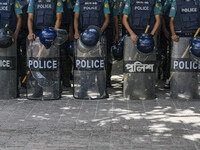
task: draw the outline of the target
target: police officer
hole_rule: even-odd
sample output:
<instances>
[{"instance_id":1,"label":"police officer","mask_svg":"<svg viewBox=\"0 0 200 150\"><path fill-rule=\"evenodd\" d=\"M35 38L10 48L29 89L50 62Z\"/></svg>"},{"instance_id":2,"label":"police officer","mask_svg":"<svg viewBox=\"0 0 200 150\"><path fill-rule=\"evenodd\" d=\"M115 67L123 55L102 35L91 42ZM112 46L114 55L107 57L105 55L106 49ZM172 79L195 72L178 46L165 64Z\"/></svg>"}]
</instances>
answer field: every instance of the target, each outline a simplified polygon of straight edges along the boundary
<instances>
[{"instance_id":1,"label":"police officer","mask_svg":"<svg viewBox=\"0 0 200 150\"><path fill-rule=\"evenodd\" d=\"M22 14L22 23L20 31L18 36L17 45L18 64L18 77L21 76L21 81L26 74L26 39L28 35L27 18L28 16L27 11L29 0L19 0L20 5L20 9L21 8L23 13ZM25 87L25 85L26 84L22 83L22 86Z\"/></svg>"},{"instance_id":2,"label":"police officer","mask_svg":"<svg viewBox=\"0 0 200 150\"><path fill-rule=\"evenodd\" d=\"M125 27L129 33L133 42L136 44L137 42L138 36L143 33L144 33L146 26L143 25L146 24L150 25L151 34L154 35L159 27L160 23L161 23L160 18L161 13L162 15L162 3L157 0L156 1L152 0L144 1L146 2L139 0L127 0L123 11L124 16L123 17L123 23Z\"/></svg>"},{"instance_id":3,"label":"police officer","mask_svg":"<svg viewBox=\"0 0 200 150\"><path fill-rule=\"evenodd\" d=\"M20 7L20 4L18 0L3 0L1 1L0 2L0 28L4 28L7 24L13 31L14 33L14 41L17 42L17 39L21 26L22 19L21 18L22 11ZM19 97L19 91L17 91L17 97Z\"/></svg>"},{"instance_id":4,"label":"police officer","mask_svg":"<svg viewBox=\"0 0 200 150\"><path fill-rule=\"evenodd\" d=\"M171 64L173 65L172 69L175 68L174 61L174 59L179 60L180 62L189 63L186 61L192 61L192 59L188 52L184 56L184 61L182 58L185 51L190 42L191 38L192 38L196 31L200 26L199 18L200 16L200 1L198 0L173 0L171 7L169 16L170 18L170 25L172 44L172 53L171 57L172 59ZM186 69L186 71L184 72L179 72L177 71L181 68L177 67L173 72L176 72L170 77L172 77L170 82L171 95L173 98L180 97L188 98L193 99L194 97L195 99L198 94L198 84L197 86L198 80L197 73L191 70Z\"/></svg>"},{"instance_id":5,"label":"police officer","mask_svg":"<svg viewBox=\"0 0 200 150\"><path fill-rule=\"evenodd\" d=\"M74 37L76 39L78 39L80 35L79 31L82 32L86 29L91 25L94 25L99 27L102 33L105 31L109 23L109 13L110 15L109 5L107 0L77 0L74 9L74 13L75 11L74 18L74 28L75 32ZM83 72L81 82L82 86L80 91L78 97L87 97L87 95L86 94L89 87L84 83L87 79L85 74ZM100 97L104 95L104 89L101 88L103 87L99 87L99 89ZM99 77L97 82L103 82L99 84L101 84L105 81L99 81L102 80L107 80ZM93 77L92 76L90 80L94 80L94 75ZM90 81L88 81L87 80L88 84L90 84Z\"/></svg>"},{"instance_id":6,"label":"police officer","mask_svg":"<svg viewBox=\"0 0 200 150\"><path fill-rule=\"evenodd\" d=\"M170 28L172 36L171 37L173 41L178 42L179 40L179 36L189 36L193 35L199 26L199 7L197 7L199 3L199 0L184 0L176 1L178 0L173 0L173 3L172 1L169 17L171 18L170 21ZM190 16L192 19L187 18ZM191 27L186 27L189 26ZM181 14L180 12L181 10ZM187 20L188 19L190 20Z\"/></svg>"},{"instance_id":7,"label":"police officer","mask_svg":"<svg viewBox=\"0 0 200 150\"><path fill-rule=\"evenodd\" d=\"M169 14L171 6L172 0L164 0L166 1L162 1L164 2L163 9L162 26L161 44L163 51L164 49L164 54L165 58L163 64L163 79L167 80L166 81L164 87L165 88L167 89L170 88L170 83L169 85L168 79L170 75L170 59L171 49L170 51L171 46L170 46L171 41L170 34L169 21L170 21Z\"/></svg>"},{"instance_id":8,"label":"police officer","mask_svg":"<svg viewBox=\"0 0 200 150\"><path fill-rule=\"evenodd\" d=\"M17 0L2 0L0 3L0 15L1 13L0 22L0 28L4 28L7 25L13 29L14 33L14 38L16 42L17 40L18 34L20 30L21 24L22 19L21 18L22 11L20 7L19 1Z\"/></svg>"},{"instance_id":9,"label":"police officer","mask_svg":"<svg viewBox=\"0 0 200 150\"><path fill-rule=\"evenodd\" d=\"M123 10L125 6L125 4L127 0L121 0L120 3L119 7L120 19L121 24L122 23L121 28L121 32L123 37L126 33L126 30L122 22L123 15L122 12L123 14Z\"/></svg>"},{"instance_id":10,"label":"police officer","mask_svg":"<svg viewBox=\"0 0 200 150\"><path fill-rule=\"evenodd\" d=\"M116 0L108 0L110 11L110 22L106 30L107 44L107 54L110 54L111 47L113 42L117 42L119 39L119 35L118 18L118 12ZM112 65L109 60L109 57L107 57L108 61L107 59L107 87L111 87L111 77ZM114 37L114 41L113 39Z\"/></svg>"},{"instance_id":11,"label":"police officer","mask_svg":"<svg viewBox=\"0 0 200 150\"><path fill-rule=\"evenodd\" d=\"M38 37L42 29L49 27L54 27L55 29L60 28L62 19L63 7L62 1L60 0L42 0L44 1L38 0L30 0L27 12L28 14L28 32L29 30L28 39L29 41L33 41L36 37ZM37 82L34 89L35 90L33 95L31 96L34 98L39 98L41 95L42 97L43 90L38 84ZM57 97L57 95L53 95L55 96L53 97ZM56 92L54 91L54 94L58 92Z\"/></svg>"},{"instance_id":12,"label":"police officer","mask_svg":"<svg viewBox=\"0 0 200 150\"><path fill-rule=\"evenodd\" d=\"M156 0L127 0L123 12L123 24L131 36L125 39L124 62L125 69L124 70L124 86L123 91L125 99L142 99L140 100L149 99L155 99L155 67L154 69L154 73L148 74L146 70L142 73L136 69L136 71L126 71L127 64L131 64L135 66L138 61L143 64L143 63L148 64L149 61L156 61L155 51L153 51L153 45L157 45L153 41L152 35L156 38L157 32L160 26L161 21L160 16L162 13L162 4ZM140 43L138 49L137 48L138 37L142 35L145 31L148 24L150 26L149 31L150 35L148 34L141 37L147 36L151 37L150 43L152 52L146 55L142 54L145 53L146 51L140 48ZM138 50L142 50L141 53L137 53ZM142 42L145 43L147 42Z\"/></svg>"},{"instance_id":13,"label":"police officer","mask_svg":"<svg viewBox=\"0 0 200 150\"><path fill-rule=\"evenodd\" d=\"M72 62L70 58L68 53L67 52L67 42L72 41L73 39L73 27L72 22L73 18L72 14L73 16L72 4L71 0L62 0L63 2L64 13L63 14L61 26L62 29L66 29L68 32L68 41L66 42L62 45L61 46L60 57L61 55L61 78L65 87L71 87L70 80L70 73L72 69Z\"/></svg>"}]
</instances>

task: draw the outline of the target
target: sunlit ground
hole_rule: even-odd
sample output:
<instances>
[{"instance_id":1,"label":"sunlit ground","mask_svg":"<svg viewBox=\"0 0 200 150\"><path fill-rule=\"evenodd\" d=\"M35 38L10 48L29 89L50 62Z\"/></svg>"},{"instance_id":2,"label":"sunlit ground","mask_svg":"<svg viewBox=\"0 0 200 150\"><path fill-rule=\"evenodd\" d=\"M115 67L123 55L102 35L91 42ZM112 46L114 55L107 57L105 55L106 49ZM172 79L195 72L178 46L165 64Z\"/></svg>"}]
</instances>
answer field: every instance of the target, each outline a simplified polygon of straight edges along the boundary
<instances>
[{"instance_id":1,"label":"sunlit ground","mask_svg":"<svg viewBox=\"0 0 200 150\"><path fill-rule=\"evenodd\" d=\"M159 79L156 85L156 92L157 98L154 100L124 100L122 90L123 77L122 72L122 68L120 64L113 66L114 70L118 69L120 71L113 71L112 82L112 88L108 88L109 98L101 100L78 100L73 98L73 88L67 88L63 87L62 99L54 101L31 101L26 99L22 93L22 98L15 100L0 100L0 149L21 150L35 150L39 149L44 150L127 150L174 150L196 150L200 149L200 101L196 100L174 99L170 98L169 90L163 88L164 82Z\"/></svg>"}]
</instances>

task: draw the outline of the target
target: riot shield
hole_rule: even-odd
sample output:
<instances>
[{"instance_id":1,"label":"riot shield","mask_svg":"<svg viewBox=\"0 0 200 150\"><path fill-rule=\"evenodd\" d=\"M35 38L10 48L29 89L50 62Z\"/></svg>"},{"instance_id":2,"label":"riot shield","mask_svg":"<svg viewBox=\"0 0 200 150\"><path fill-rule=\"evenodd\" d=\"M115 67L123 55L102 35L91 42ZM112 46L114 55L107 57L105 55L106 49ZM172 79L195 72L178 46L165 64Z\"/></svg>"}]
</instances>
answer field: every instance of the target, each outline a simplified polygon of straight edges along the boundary
<instances>
[{"instance_id":1,"label":"riot shield","mask_svg":"<svg viewBox=\"0 0 200 150\"><path fill-rule=\"evenodd\" d=\"M199 87L198 78L198 72L200 68L199 64L193 60L192 59L191 54L188 52L185 56L184 58L181 58L187 47L189 45L192 38L188 37L180 37L179 40L179 42L176 42L172 41L171 63L171 73L174 72L173 76L170 83L170 89L171 97L174 98L193 99L197 99L199 98L198 85Z\"/></svg>"},{"instance_id":2,"label":"riot shield","mask_svg":"<svg viewBox=\"0 0 200 150\"><path fill-rule=\"evenodd\" d=\"M5 48L0 48L0 99L7 99L16 98L17 96L17 50L16 43L15 43L10 46L11 47Z\"/></svg>"},{"instance_id":3,"label":"riot shield","mask_svg":"<svg viewBox=\"0 0 200 150\"><path fill-rule=\"evenodd\" d=\"M107 54L106 47L106 37L102 36L96 46L86 53L81 52L77 46L77 41L74 42L74 70L74 97L78 99L99 99L106 98L106 92L107 94L106 87L106 52Z\"/></svg>"},{"instance_id":4,"label":"riot shield","mask_svg":"<svg viewBox=\"0 0 200 150\"><path fill-rule=\"evenodd\" d=\"M155 49L151 54L147 55L140 54L137 52L137 48L136 45L132 42L131 37L126 37L124 43L124 75L123 94L125 99L130 100L139 100L154 99L155 97L155 79L156 73L155 75L156 67L156 58Z\"/></svg>"},{"instance_id":5,"label":"riot shield","mask_svg":"<svg viewBox=\"0 0 200 150\"><path fill-rule=\"evenodd\" d=\"M27 41L27 69L29 73L28 72L27 79L27 98L29 99L44 100L48 100L59 99L60 97L60 80L59 63L60 61L59 46L53 45L48 49L45 48L40 42L39 38L38 37L32 42Z\"/></svg>"}]
</instances>

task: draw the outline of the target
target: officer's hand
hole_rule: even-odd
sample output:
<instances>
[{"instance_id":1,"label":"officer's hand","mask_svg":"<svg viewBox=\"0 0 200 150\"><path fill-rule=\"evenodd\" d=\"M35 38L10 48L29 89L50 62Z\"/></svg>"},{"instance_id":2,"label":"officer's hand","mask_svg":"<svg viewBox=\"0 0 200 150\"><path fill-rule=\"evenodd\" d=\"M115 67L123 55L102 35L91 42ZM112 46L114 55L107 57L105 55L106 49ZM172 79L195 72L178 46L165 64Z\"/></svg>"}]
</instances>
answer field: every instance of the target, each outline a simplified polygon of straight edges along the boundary
<instances>
[{"instance_id":1,"label":"officer's hand","mask_svg":"<svg viewBox=\"0 0 200 150\"><path fill-rule=\"evenodd\" d=\"M134 44L137 44L138 36L136 34L132 34L131 37L132 40Z\"/></svg>"},{"instance_id":2,"label":"officer's hand","mask_svg":"<svg viewBox=\"0 0 200 150\"><path fill-rule=\"evenodd\" d=\"M29 41L33 41L35 38L35 34L33 33L29 33L28 38Z\"/></svg>"},{"instance_id":3,"label":"officer's hand","mask_svg":"<svg viewBox=\"0 0 200 150\"><path fill-rule=\"evenodd\" d=\"M179 36L178 36L175 34L171 36L172 40L176 42L180 41L179 40Z\"/></svg>"},{"instance_id":4,"label":"officer's hand","mask_svg":"<svg viewBox=\"0 0 200 150\"><path fill-rule=\"evenodd\" d=\"M74 36L75 39L78 39L80 35L79 33L75 33Z\"/></svg>"}]
</instances>

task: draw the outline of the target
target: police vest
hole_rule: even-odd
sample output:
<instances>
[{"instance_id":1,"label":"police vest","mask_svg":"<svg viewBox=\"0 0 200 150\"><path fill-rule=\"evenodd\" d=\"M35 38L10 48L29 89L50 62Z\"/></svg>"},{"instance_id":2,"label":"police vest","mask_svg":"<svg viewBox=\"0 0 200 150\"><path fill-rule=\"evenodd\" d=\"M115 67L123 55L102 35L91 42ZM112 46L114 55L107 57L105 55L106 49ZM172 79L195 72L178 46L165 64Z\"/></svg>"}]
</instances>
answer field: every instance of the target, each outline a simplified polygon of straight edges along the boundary
<instances>
[{"instance_id":1,"label":"police vest","mask_svg":"<svg viewBox=\"0 0 200 150\"><path fill-rule=\"evenodd\" d=\"M128 17L128 21L129 25L134 32L135 33L138 35L144 33L147 25L150 25L150 30L152 30L154 26L155 22L154 8L155 4L154 0L131 0L131 11Z\"/></svg>"},{"instance_id":2,"label":"police vest","mask_svg":"<svg viewBox=\"0 0 200 150\"><path fill-rule=\"evenodd\" d=\"M16 27L17 20L14 8L15 2L14 0L1 0L0 3L0 28L4 28L6 24L13 29L17 28Z\"/></svg>"},{"instance_id":3,"label":"police vest","mask_svg":"<svg viewBox=\"0 0 200 150\"><path fill-rule=\"evenodd\" d=\"M80 17L79 23L80 21L80 27L79 25L80 30L83 30L87 28L88 26L93 25L97 26L101 28L104 22L104 0L80 0L80 15L79 19Z\"/></svg>"},{"instance_id":4,"label":"police vest","mask_svg":"<svg viewBox=\"0 0 200 150\"><path fill-rule=\"evenodd\" d=\"M27 26L27 21L28 15L27 11L28 7L28 2L29 4L28 0L21 0L19 1L20 5L20 9L21 8L23 13L22 13L21 17L22 15L22 21L21 28L24 29L28 29Z\"/></svg>"},{"instance_id":5,"label":"police vest","mask_svg":"<svg viewBox=\"0 0 200 150\"><path fill-rule=\"evenodd\" d=\"M108 0L108 2L110 10L110 19L109 24L107 28L112 29L113 29L114 21L114 20L113 16L114 18L113 14L114 4L113 0Z\"/></svg>"},{"instance_id":6,"label":"police vest","mask_svg":"<svg viewBox=\"0 0 200 150\"><path fill-rule=\"evenodd\" d=\"M176 34L177 33L194 33L198 28L200 24L199 23L199 12L200 14L199 7L199 0L193 0L189 2L187 2L184 0L178 0L177 2L176 0L177 6L177 13L174 19L174 25Z\"/></svg>"},{"instance_id":7,"label":"police vest","mask_svg":"<svg viewBox=\"0 0 200 150\"><path fill-rule=\"evenodd\" d=\"M35 10L34 19L34 27L36 30L40 30L48 27L53 27L55 26L56 16L56 10L57 0L35 0L35 5L34 12Z\"/></svg>"},{"instance_id":8,"label":"police vest","mask_svg":"<svg viewBox=\"0 0 200 150\"><path fill-rule=\"evenodd\" d=\"M62 28L66 29L66 24L68 24L72 23L72 14L71 10L67 7L67 0L63 0L63 4L64 12L62 16L62 20L61 27Z\"/></svg>"}]
</instances>

